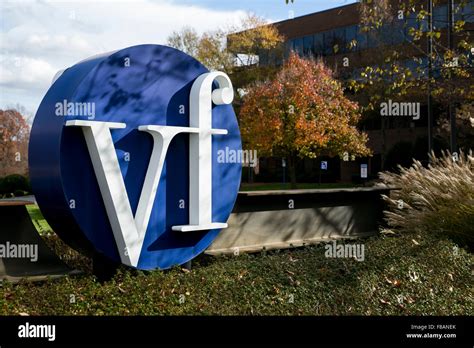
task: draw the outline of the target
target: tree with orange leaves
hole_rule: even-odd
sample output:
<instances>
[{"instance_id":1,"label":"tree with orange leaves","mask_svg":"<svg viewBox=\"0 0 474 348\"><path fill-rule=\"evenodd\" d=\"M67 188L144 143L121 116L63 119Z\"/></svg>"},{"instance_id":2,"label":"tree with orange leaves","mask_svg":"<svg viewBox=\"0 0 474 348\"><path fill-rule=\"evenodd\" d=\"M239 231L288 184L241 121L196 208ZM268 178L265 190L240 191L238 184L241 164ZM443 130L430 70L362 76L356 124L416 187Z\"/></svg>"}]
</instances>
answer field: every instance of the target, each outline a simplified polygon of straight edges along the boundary
<instances>
[{"instance_id":1,"label":"tree with orange leaves","mask_svg":"<svg viewBox=\"0 0 474 348\"><path fill-rule=\"evenodd\" d=\"M26 174L28 169L27 164L27 157L29 134L30 129L24 117L17 110L11 109L6 110L0 110L0 177L5 175L14 174Z\"/></svg>"},{"instance_id":2,"label":"tree with orange leaves","mask_svg":"<svg viewBox=\"0 0 474 348\"><path fill-rule=\"evenodd\" d=\"M351 155L358 156L370 155L370 151L366 146L367 138L366 133L362 133L355 127L361 116L357 103L351 101L345 97L342 86L333 76L332 71L319 61L300 58L297 54L292 53L274 79L262 83L258 83L248 88L240 112L240 124L243 140L250 148L255 149L264 155L285 157L288 161L292 188L296 188L296 177L295 164L297 157L315 158L321 155L337 156L346 152Z\"/></svg>"}]
</instances>

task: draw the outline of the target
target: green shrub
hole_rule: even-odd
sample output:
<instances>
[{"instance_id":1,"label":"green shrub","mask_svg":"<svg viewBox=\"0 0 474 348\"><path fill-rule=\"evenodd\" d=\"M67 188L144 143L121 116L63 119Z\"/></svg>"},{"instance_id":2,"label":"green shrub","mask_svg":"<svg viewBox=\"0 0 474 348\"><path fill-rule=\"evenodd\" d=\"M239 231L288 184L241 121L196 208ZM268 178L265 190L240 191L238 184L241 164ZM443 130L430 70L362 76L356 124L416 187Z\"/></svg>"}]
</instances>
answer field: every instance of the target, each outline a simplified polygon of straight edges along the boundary
<instances>
[{"instance_id":1,"label":"green shrub","mask_svg":"<svg viewBox=\"0 0 474 348\"><path fill-rule=\"evenodd\" d=\"M424 230L435 233L445 234L462 244L466 243L472 248L474 240L474 159L472 151L467 155L461 153L455 161L450 153L443 153L438 159L434 154L430 154L430 164L424 168L421 163L415 160L410 168L399 167L400 174L387 172L381 173L380 177L385 185L400 188L391 192L390 197L384 196L385 200L389 203L389 210L385 214L388 224L402 231L417 231Z\"/></svg>"},{"instance_id":2,"label":"green shrub","mask_svg":"<svg viewBox=\"0 0 474 348\"><path fill-rule=\"evenodd\" d=\"M15 190L13 193L15 197L21 197L26 195L27 193L26 191L20 190Z\"/></svg>"},{"instance_id":3,"label":"green shrub","mask_svg":"<svg viewBox=\"0 0 474 348\"><path fill-rule=\"evenodd\" d=\"M30 190L29 183L27 178L21 175L17 174L12 174L0 179L0 193L12 193L16 191L16 190L20 190L28 192L30 192Z\"/></svg>"}]
</instances>

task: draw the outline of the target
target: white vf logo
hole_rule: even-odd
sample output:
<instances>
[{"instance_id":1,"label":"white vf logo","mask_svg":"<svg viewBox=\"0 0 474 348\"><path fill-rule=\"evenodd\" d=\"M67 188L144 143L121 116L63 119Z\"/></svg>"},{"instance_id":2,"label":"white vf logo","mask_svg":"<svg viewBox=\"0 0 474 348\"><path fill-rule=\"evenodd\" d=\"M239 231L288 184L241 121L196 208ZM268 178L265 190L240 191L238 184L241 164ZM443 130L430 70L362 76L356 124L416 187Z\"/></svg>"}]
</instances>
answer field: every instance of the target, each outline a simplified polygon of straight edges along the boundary
<instances>
[{"instance_id":1,"label":"white vf logo","mask_svg":"<svg viewBox=\"0 0 474 348\"><path fill-rule=\"evenodd\" d=\"M212 103L218 105L231 104L234 96L232 84L228 76L221 72L210 72L198 77L191 88L190 97L190 127L143 125L137 129L153 135L153 148L140 197L135 217L133 215L111 135L111 129L126 128L126 123L105 122L84 120L72 120L66 122L66 126L73 126L82 128L103 199L122 263L137 267L141 250L157 191L168 147L175 136L181 133L189 133L189 166L190 176L189 211L189 225L173 226L172 230L184 232L227 228L226 222L212 222L212 135L225 135L229 132L225 129L212 129ZM213 91L211 86L215 80L220 86Z\"/></svg>"}]
</instances>

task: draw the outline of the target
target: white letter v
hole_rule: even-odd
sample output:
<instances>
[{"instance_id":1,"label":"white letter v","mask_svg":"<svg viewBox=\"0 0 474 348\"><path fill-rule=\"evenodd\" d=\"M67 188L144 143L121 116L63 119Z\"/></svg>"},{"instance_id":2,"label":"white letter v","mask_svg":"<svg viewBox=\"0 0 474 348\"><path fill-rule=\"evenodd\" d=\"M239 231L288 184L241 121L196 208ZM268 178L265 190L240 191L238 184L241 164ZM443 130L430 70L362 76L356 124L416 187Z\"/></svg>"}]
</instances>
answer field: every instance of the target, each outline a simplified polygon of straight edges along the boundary
<instances>
[{"instance_id":1,"label":"white letter v","mask_svg":"<svg viewBox=\"0 0 474 348\"><path fill-rule=\"evenodd\" d=\"M158 187L168 147L175 135L182 133L198 133L199 129L190 127L154 126L140 126L140 130L151 133L154 138L154 144L152 153L141 193L137 210L134 218L112 139L110 129L119 129L127 126L123 123L77 120L66 121L66 126L78 126L82 128L106 210L118 249L122 263L130 266L137 267L143 243Z\"/></svg>"}]
</instances>

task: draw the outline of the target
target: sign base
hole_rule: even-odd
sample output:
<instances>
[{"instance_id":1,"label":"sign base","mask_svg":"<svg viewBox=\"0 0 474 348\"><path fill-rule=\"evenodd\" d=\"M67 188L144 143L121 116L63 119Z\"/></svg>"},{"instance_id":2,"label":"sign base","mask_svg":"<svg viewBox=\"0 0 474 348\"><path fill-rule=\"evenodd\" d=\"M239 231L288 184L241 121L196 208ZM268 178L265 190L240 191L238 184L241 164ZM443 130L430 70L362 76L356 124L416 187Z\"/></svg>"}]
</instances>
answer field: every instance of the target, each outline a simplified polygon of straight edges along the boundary
<instances>
[{"instance_id":1,"label":"sign base","mask_svg":"<svg viewBox=\"0 0 474 348\"><path fill-rule=\"evenodd\" d=\"M12 200L0 200L0 219L1 223L0 232L0 282L6 280L10 282L17 282L23 279L31 281L38 281L81 273L72 269L59 259L56 255L45 243L38 233L32 222L25 205L32 204L30 201Z\"/></svg>"}]
</instances>

